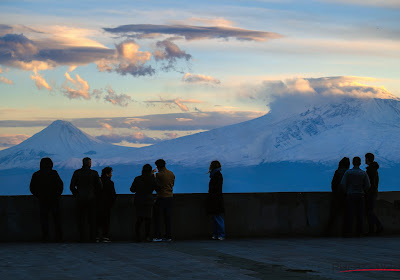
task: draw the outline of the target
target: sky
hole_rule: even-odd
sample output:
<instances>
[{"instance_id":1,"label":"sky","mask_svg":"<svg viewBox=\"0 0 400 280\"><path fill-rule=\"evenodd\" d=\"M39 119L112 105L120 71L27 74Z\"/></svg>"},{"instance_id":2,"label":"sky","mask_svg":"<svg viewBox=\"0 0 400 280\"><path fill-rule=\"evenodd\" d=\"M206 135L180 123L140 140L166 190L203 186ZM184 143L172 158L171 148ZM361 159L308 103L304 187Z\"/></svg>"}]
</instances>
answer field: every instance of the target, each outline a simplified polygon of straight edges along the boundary
<instances>
[{"instance_id":1,"label":"sky","mask_svg":"<svg viewBox=\"0 0 400 280\"><path fill-rule=\"evenodd\" d=\"M190 1L38 1L0 0L0 150L20 143L58 119L70 121L81 129L103 141L121 145L139 147L255 118L268 113L277 94L312 92L318 87L334 93L390 94L400 98L400 0L379 1L371 0L328 0Z\"/></svg>"}]
</instances>

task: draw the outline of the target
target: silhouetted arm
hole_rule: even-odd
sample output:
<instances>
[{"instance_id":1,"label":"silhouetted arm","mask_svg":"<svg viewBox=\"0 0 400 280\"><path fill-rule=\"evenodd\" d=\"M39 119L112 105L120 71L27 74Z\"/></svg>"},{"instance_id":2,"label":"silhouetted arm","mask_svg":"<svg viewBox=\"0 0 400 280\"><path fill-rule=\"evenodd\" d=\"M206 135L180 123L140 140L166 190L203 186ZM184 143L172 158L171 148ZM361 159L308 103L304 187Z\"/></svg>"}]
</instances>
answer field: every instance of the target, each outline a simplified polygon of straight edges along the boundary
<instances>
[{"instance_id":1,"label":"silhouetted arm","mask_svg":"<svg viewBox=\"0 0 400 280\"><path fill-rule=\"evenodd\" d=\"M70 189L71 193L75 196L77 195L77 184L78 180L76 172L76 170L73 174L72 179L71 177Z\"/></svg>"},{"instance_id":2,"label":"silhouetted arm","mask_svg":"<svg viewBox=\"0 0 400 280\"><path fill-rule=\"evenodd\" d=\"M365 173L364 180L364 185L363 183L364 191L365 192L369 191L368 190L371 186L369 178L370 177L366 174L368 173Z\"/></svg>"},{"instance_id":3,"label":"silhouetted arm","mask_svg":"<svg viewBox=\"0 0 400 280\"><path fill-rule=\"evenodd\" d=\"M342 190L346 193L347 193L347 171L343 176L343 177L340 183L339 188Z\"/></svg>"},{"instance_id":4,"label":"silhouetted arm","mask_svg":"<svg viewBox=\"0 0 400 280\"><path fill-rule=\"evenodd\" d=\"M137 189L137 177L135 177L135 178L131 185L130 190L132 193L136 193Z\"/></svg>"},{"instance_id":5,"label":"silhouetted arm","mask_svg":"<svg viewBox=\"0 0 400 280\"><path fill-rule=\"evenodd\" d=\"M56 184L57 196L60 196L62 194L63 190L63 185L64 185L62 180L59 175L57 171L54 171L56 176Z\"/></svg>"},{"instance_id":6,"label":"silhouetted arm","mask_svg":"<svg viewBox=\"0 0 400 280\"><path fill-rule=\"evenodd\" d=\"M30 192L36 197L38 197L38 187L37 176L35 172L32 176L30 183Z\"/></svg>"}]
</instances>

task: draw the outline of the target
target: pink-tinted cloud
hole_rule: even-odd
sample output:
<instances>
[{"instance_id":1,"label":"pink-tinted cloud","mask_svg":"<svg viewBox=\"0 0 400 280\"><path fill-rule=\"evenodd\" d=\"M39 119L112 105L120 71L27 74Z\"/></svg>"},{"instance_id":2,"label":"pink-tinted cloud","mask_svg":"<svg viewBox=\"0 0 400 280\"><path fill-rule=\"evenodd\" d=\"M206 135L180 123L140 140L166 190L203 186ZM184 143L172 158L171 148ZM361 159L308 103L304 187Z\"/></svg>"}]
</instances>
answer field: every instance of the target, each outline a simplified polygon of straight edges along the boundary
<instances>
[{"instance_id":1,"label":"pink-tinted cloud","mask_svg":"<svg viewBox=\"0 0 400 280\"><path fill-rule=\"evenodd\" d=\"M149 137L147 135L140 131L127 135L125 134L119 135L121 134L112 134L97 136L96 138L104 142L113 143L119 143L125 141L129 143L140 144L152 144L156 143L160 141L160 139Z\"/></svg>"},{"instance_id":2,"label":"pink-tinted cloud","mask_svg":"<svg viewBox=\"0 0 400 280\"><path fill-rule=\"evenodd\" d=\"M112 89L110 85L109 84L106 88L107 94L104 99L108 102L112 103L112 104L124 107L128 106L129 103L133 101L131 97L129 95L123 94L116 94L114 90Z\"/></svg>"},{"instance_id":3,"label":"pink-tinted cloud","mask_svg":"<svg viewBox=\"0 0 400 280\"><path fill-rule=\"evenodd\" d=\"M183 111L185 112L189 111L189 109L187 105L184 104L189 104L204 103L204 101L193 99L185 99L175 98L177 99L169 100L162 99L158 100L153 100L145 101L145 103L150 104L155 104L160 103L169 106L175 105Z\"/></svg>"},{"instance_id":4,"label":"pink-tinted cloud","mask_svg":"<svg viewBox=\"0 0 400 280\"><path fill-rule=\"evenodd\" d=\"M127 40L117 45L116 46L115 54L111 57L106 59L102 59L96 62L99 71L104 72L116 72L123 75L130 74L133 76L141 76L152 75L156 72L151 66L146 64L151 58L151 53L147 51L139 51L140 46L136 42L132 40Z\"/></svg>"},{"instance_id":5,"label":"pink-tinted cloud","mask_svg":"<svg viewBox=\"0 0 400 280\"><path fill-rule=\"evenodd\" d=\"M156 61L167 61L167 64L163 65L163 69L168 71L169 70L174 69L176 63L178 59L183 59L187 61L189 61L192 57L192 56L179 48L172 40L168 39L167 40L159 41L156 44L157 49L154 53L154 57Z\"/></svg>"},{"instance_id":6,"label":"pink-tinted cloud","mask_svg":"<svg viewBox=\"0 0 400 280\"><path fill-rule=\"evenodd\" d=\"M40 74L35 74L30 76L33 81L34 79L36 87L40 90L42 89L46 89L50 91L54 90L53 89L47 82Z\"/></svg>"},{"instance_id":7,"label":"pink-tinted cloud","mask_svg":"<svg viewBox=\"0 0 400 280\"><path fill-rule=\"evenodd\" d=\"M167 132L169 133L164 133L164 134L167 138L168 139L174 139L179 137L179 135L177 133L173 132Z\"/></svg>"},{"instance_id":8,"label":"pink-tinted cloud","mask_svg":"<svg viewBox=\"0 0 400 280\"><path fill-rule=\"evenodd\" d=\"M0 83L11 84L9 85L13 84L13 81L4 77L0 77Z\"/></svg>"},{"instance_id":9,"label":"pink-tinted cloud","mask_svg":"<svg viewBox=\"0 0 400 280\"><path fill-rule=\"evenodd\" d=\"M182 80L187 83L207 83L214 84L218 84L222 83L217 79L210 76L203 75L199 74L195 74L187 73L183 76Z\"/></svg>"},{"instance_id":10,"label":"pink-tinted cloud","mask_svg":"<svg viewBox=\"0 0 400 280\"><path fill-rule=\"evenodd\" d=\"M14 135L6 134L0 134L0 147L6 147L6 148L17 145L24 141L30 137L29 135L19 134Z\"/></svg>"},{"instance_id":11,"label":"pink-tinted cloud","mask_svg":"<svg viewBox=\"0 0 400 280\"><path fill-rule=\"evenodd\" d=\"M77 99L81 98L89 100L91 96L89 92L90 88L90 87L87 81L83 79L77 74L75 75L75 79L74 79L70 76L68 72L65 73L66 80L62 88L64 95L71 99Z\"/></svg>"},{"instance_id":12,"label":"pink-tinted cloud","mask_svg":"<svg viewBox=\"0 0 400 280\"><path fill-rule=\"evenodd\" d=\"M109 124L104 122L100 122L101 127L105 128L106 130L111 131L113 130L113 127Z\"/></svg>"}]
</instances>

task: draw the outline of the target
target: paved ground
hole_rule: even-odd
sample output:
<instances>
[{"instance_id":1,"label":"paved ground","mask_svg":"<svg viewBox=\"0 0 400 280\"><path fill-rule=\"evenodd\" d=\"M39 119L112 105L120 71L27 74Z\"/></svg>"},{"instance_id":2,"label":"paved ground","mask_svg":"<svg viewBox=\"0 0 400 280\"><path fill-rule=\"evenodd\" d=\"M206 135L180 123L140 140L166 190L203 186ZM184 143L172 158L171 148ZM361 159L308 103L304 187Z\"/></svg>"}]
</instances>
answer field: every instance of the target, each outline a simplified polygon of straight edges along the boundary
<instances>
[{"instance_id":1,"label":"paved ground","mask_svg":"<svg viewBox=\"0 0 400 280\"><path fill-rule=\"evenodd\" d=\"M67 243L62 244L18 243L0 243L0 279L158 279L314 279L400 279L400 272L378 271L370 272L339 272L344 270L385 268L389 269L400 268L400 237L372 237L357 239L327 238L243 239L219 241L179 241L168 243L93 243L89 244Z\"/></svg>"}]
</instances>

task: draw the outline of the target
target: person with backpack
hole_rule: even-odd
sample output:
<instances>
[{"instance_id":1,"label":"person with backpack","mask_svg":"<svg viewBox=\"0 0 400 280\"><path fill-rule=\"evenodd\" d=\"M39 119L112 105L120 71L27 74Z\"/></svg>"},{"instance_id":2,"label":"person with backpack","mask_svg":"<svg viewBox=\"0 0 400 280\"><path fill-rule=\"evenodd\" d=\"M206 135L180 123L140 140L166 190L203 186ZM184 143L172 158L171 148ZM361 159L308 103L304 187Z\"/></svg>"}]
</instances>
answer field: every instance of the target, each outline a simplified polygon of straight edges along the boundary
<instances>
[{"instance_id":1,"label":"person with backpack","mask_svg":"<svg viewBox=\"0 0 400 280\"><path fill-rule=\"evenodd\" d=\"M47 157L41 159L40 164L40 170L33 174L30 184L30 192L39 200L40 212L40 217L42 232L42 242L49 242L49 213L52 215L54 222L56 234L56 241L62 241L62 234L60 218L60 207L59 202L63 189L63 183L57 171L52 169L53 167L53 163L51 159Z\"/></svg>"},{"instance_id":2,"label":"person with backpack","mask_svg":"<svg viewBox=\"0 0 400 280\"><path fill-rule=\"evenodd\" d=\"M367 217L369 229L368 235L379 235L383 230L382 224L376 215L375 216L374 210L377 198L379 181L379 173L378 175L379 164L374 161L374 154L368 152L365 156L365 162L367 165L366 171L368 175L371 184L371 188L369 190L366 195L366 201ZM376 225L376 231L374 230Z\"/></svg>"},{"instance_id":3,"label":"person with backpack","mask_svg":"<svg viewBox=\"0 0 400 280\"><path fill-rule=\"evenodd\" d=\"M85 241L85 221L87 217L89 228L89 241L93 242L95 241L96 227L96 200L102 188L102 183L97 171L91 169L91 158L86 157L82 160L83 164L82 169L75 170L71 179L70 189L77 202L77 214L78 228L80 236L80 242Z\"/></svg>"}]
</instances>

